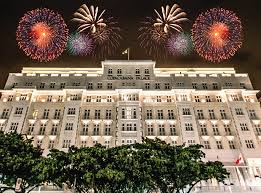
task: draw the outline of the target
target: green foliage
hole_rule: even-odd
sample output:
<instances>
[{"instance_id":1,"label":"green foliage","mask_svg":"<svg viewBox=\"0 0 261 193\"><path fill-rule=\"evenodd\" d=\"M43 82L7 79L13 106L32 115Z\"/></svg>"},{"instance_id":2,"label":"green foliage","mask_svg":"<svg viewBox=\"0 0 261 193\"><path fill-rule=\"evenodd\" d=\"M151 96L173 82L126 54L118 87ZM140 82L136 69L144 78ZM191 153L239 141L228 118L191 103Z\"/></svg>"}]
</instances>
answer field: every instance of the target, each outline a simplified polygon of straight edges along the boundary
<instances>
[{"instance_id":1,"label":"green foliage","mask_svg":"<svg viewBox=\"0 0 261 193\"><path fill-rule=\"evenodd\" d=\"M25 138L21 135L12 133L6 134L0 132L0 170L3 175L1 180L10 188L14 187L17 178L22 178L24 183L23 188L23 192L29 187L37 186L44 182L50 182L62 188L65 184L70 188L77 192L87 192L92 189L96 193L148 193L159 189L162 193L185 192L189 193L198 182L214 178L221 182L226 178L228 174L221 162L203 162L204 154L201 150L202 145L183 146L171 146L158 139L152 140L145 138L141 144L126 145L107 149L99 144L94 147L79 148L71 147L67 153L59 150L51 150L47 157L42 157L40 148L34 148L31 144L31 140Z\"/></svg>"}]
</instances>

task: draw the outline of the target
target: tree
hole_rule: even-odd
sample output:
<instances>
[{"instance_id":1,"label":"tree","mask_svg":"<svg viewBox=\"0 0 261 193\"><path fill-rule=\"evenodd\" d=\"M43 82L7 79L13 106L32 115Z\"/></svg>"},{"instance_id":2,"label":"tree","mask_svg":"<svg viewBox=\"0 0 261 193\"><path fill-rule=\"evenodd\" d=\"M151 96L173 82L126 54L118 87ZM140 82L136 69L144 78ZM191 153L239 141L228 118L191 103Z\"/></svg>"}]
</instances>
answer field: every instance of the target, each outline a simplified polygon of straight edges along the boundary
<instances>
[{"instance_id":1,"label":"tree","mask_svg":"<svg viewBox=\"0 0 261 193\"><path fill-rule=\"evenodd\" d=\"M1 131L0 134L0 172L1 176L0 180L5 186L0 188L2 193L6 190L13 190L17 192L26 193L24 192L29 192L36 187L40 185L45 180L41 178L41 171L37 170L38 165L42 160L42 150L38 147L33 147L32 143L32 139L28 139L23 135L15 133L5 133Z\"/></svg>"}]
</instances>

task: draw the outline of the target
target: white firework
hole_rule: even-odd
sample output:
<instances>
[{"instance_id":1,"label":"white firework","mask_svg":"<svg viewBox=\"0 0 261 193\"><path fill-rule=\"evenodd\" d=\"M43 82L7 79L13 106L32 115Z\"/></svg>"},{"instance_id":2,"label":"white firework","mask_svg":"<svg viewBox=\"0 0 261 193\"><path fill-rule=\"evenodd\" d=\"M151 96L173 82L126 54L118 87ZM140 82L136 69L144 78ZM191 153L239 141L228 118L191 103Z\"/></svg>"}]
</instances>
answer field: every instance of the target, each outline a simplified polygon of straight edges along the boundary
<instances>
[{"instance_id":1,"label":"white firework","mask_svg":"<svg viewBox=\"0 0 261 193\"><path fill-rule=\"evenodd\" d=\"M167 33L168 33L170 29L173 29L179 32L182 32L183 30L180 24L180 23L188 20L187 15L179 6L178 4L174 4L170 9L170 6L168 4L165 9L162 5L161 10L161 15L158 11L154 9L154 10L157 15L156 22L155 20L154 27L162 27L164 32Z\"/></svg>"},{"instance_id":2,"label":"white firework","mask_svg":"<svg viewBox=\"0 0 261 193\"><path fill-rule=\"evenodd\" d=\"M90 8L89 8L84 4L73 14L74 18L71 20L79 23L79 26L77 30L78 32L82 32L88 29L89 29L91 33L96 33L99 27L100 28L106 27L106 23L105 23L103 18L102 17L105 12L105 10L103 10L99 15L99 9L98 7L90 6Z\"/></svg>"}]
</instances>

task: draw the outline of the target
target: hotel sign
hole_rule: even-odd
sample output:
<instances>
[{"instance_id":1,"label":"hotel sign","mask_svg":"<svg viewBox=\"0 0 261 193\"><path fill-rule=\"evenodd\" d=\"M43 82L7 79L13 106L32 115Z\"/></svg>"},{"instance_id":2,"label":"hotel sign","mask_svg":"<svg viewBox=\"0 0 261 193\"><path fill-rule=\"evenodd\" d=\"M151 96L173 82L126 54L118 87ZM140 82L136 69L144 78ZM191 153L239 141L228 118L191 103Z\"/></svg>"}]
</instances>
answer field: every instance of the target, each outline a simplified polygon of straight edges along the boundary
<instances>
[{"instance_id":1,"label":"hotel sign","mask_svg":"<svg viewBox=\"0 0 261 193\"><path fill-rule=\"evenodd\" d=\"M150 80L150 76L134 76L136 77L129 75L125 76L107 76L107 79L110 80Z\"/></svg>"}]
</instances>

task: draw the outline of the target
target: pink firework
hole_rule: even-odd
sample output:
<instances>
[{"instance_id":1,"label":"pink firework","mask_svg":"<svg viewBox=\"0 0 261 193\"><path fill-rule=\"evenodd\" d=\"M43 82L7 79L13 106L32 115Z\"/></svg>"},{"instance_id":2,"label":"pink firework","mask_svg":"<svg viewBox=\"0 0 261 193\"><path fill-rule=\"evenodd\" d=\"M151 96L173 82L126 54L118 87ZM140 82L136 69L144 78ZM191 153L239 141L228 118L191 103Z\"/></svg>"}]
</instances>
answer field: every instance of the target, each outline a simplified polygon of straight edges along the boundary
<instances>
[{"instance_id":1,"label":"pink firework","mask_svg":"<svg viewBox=\"0 0 261 193\"><path fill-rule=\"evenodd\" d=\"M195 49L199 55L207 60L214 62L219 62L226 59L232 57L241 46L243 37L242 32L242 27L241 22L234 12L220 8L213 8L199 15L195 22L193 26L192 33L192 37Z\"/></svg>"},{"instance_id":2,"label":"pink firework","mask_svg":"<svg viewBox=\"0 0 261 193\"><path fill-rule=\"evenodd\" d=\"M66 25L62 17L58 14L53 12L53 11L46 8L41 9L37 9L27 12L21 19L18 26L16 34L16 38L18 43L19 48L23 50L25 54L35 60L42 61L49 61L54 59L61 55L66 47L68 36L68 30Z\"/></svg>"}]
</instances>

